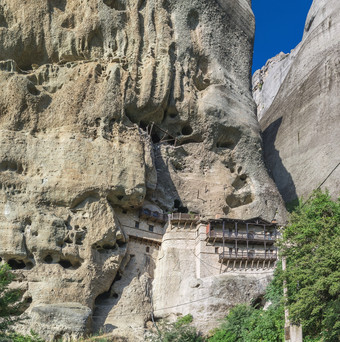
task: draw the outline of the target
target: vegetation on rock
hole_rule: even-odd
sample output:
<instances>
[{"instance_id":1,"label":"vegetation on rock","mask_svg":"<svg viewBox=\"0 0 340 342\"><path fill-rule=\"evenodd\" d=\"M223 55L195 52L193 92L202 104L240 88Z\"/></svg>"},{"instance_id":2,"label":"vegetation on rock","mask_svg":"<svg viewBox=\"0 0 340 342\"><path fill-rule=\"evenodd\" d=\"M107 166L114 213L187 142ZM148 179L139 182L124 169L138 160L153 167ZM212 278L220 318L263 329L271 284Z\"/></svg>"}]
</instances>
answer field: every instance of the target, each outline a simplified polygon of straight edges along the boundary
<instances>
[{"instance_id":1,"label":"vegetation on rock","mask_svg":"<svg viewBox=\"0 0 340 342\"><path fill-rule=\"evenodd\" d=\"M304 337L321 338L327 342L339 341L340 333L340 267L340 199L332 201L328 193L316 191L306 203L300 203L291 216L289 225L284 229L280 249L287 262L287 270L282 274L287 283L288 295L287 305L290 313L290 319L292 323L301 324L303 328Z\"/></svg>"},{"instance_id":2,"label":"vegetation on rock","mask_svg":"<svg viewBox=\"0 0 340 342\"><path fill-rule=\"evenodd\" d=\"M155 342L203 342L204 340L200 333L196 330L197 329L189 324L193 321L193 316L189 314L178 319L175 323L171 324L164 324L159 328L157 333L150 337L150 341Z\"/></svg>"}]
</instances>

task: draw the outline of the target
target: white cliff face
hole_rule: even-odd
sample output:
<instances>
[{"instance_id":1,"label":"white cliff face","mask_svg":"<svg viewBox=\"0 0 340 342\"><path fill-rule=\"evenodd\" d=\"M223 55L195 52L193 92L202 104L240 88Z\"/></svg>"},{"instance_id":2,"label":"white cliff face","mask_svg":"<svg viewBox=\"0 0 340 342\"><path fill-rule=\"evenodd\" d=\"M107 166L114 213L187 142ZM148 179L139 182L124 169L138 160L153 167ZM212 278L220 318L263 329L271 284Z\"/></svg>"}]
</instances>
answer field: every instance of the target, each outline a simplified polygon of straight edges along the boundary
<instances>
[{"instance_id":1,"label":"white cliff face","mask_svg":"<svg viewBox=\"0 0 340 342\"><path fill-rule=\"evenodd\" d=\"M276 56L267 61L266 65L262 68L256 71L253 76L252 80L253 86L253 97L257 106L257 116L259 121L270 107L274 100L279 90L289 71L295 57L299 50L300 46L299 44L297 47L288 54L282 52Z\"/></svg>"},{"instance_id":2,"label":"white cliff face","mask_svg":"<svg viewBox=\"0 0 340 342\"><path fill-rule=\"evenodd\" d=\"M340 144L339 105L340 84L339 77L340 19L339 11L340 5L339 1L331 1L315 0L307 17L303 40L293 52L292 56L286 57L282 62L269 61L266 66L255 74L253 79L254 97L259 109L260 124L263 132L264 153L266 164L272 175L285 201L290 202L298 196L308 197L312 190L320 186L328 189L333 197L338 197L340 186L340 169L336 167L340 161L338 154ZM262 90L258 86L263 81Z\"/></svg>"},{"instance_id":3,"label":"white cliff face","mask_svg":"<svg viewBox=\"0 0 340 342\"><path fill-rule=\"evenodd\" d=\"M91 330L92 315L95 329L106 328L124 335L132 325L137 337L142 339L143 328L151 313L150 283L160 274L168 274L156 283L159 289L166 286L174 270L162 262L156 267L165 222L154 217L139 217L140 208L150 207L157 212L189 211L199 213L205 218L218 215L245 219L260 216L267 220L284 218L282 202L273 182L267 174L262 158L260 130L255 114L250 89L249 78L254 30L254 18L248 0L195 0L191 1L167 0L99 0L25 1L1 0L0 5L0 235L0 258L14 267L27 307L27 330L31 326L49 340L58 337L77 338ZM72 326L67 323L73 312L83 322ZM179 304L185 299L174 292L168 294ZM239 301L250 299L239 292ZM41 320L47 312L50 318L48 322ZM213 315L213 308L207 309L207 315ZM224 282L217 287L223 292ZM132 313L129 321L123 318ZM62 325L58 320L62 311Z\"/></svg>"}]
</instances>

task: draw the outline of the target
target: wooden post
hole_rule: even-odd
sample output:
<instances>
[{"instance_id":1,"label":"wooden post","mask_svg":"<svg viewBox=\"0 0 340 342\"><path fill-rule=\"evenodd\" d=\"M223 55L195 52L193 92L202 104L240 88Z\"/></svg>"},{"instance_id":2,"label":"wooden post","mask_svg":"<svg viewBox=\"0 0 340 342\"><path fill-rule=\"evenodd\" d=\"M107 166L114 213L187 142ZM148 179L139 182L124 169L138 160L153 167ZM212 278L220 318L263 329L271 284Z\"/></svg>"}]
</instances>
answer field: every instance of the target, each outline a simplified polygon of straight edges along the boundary
<instances>
[{"instance_id":1,"label":"wooden post","mask_svg":"<svg viewBox=\"0 0 340 342\"><path fill-rule=\"evenodd\" d=\"M225 222L223 219L223 255L224 257L225 249Z\"/></svg>"},{"instance_id":2,"label":"wooden post","mask_svg":"<svg viewBox=\"0 0 340 342\"><path fill-rule=\"evenodd\" d=\"M247 259L248 257L248 253L249 241L249 237L248 233L249 235L248 223L246 223L246 230L247 238L246 242L247 246Z\"/></svg>"},{"instance_id":3,"label":"wooden post","mask_svg":"<svg viewBox=\"0 0 340 342\"><path fill-rule=\"evenodd\" d=\"M238 225L236 221L235 224L235 252L236 258L238 253L237 250L237 241L238 229Z\"/></svg>"},{"instance_id":4,"label":"wooden post","mask_svg":"<svg viewBox=\"0 0 340 342\"><path fill-rule=\"evenodd\" d=\"M265 224L263 227L264 227L264 232L263 230L264 238L264 242L265 256L265 260L267 257L266 242L266 230L265 226L266 228Z\"/></svg>"}]
</instances>

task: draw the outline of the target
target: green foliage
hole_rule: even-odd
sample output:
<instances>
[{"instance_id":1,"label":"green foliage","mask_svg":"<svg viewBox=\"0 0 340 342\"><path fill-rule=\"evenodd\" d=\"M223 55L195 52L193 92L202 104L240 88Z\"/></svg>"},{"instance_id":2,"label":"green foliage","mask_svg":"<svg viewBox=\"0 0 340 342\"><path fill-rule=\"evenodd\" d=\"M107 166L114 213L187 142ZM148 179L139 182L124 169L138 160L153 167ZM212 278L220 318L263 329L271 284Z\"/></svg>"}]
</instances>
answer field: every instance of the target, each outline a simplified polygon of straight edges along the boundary
<instances>
[{"instance_id":1,"label":"green foliage","mask_svg":"<svg viewBox=\"0 0 340 342\"><path fill-rule=\"evenodd\" d=\"M175 327L180 327L186 325L187 325L193 322L193 316L190 314L186 315L182 317L179 317L175 323Z\"/></svg>"},{"instance_id":2,"label":"green foliage","mask_svg":"<svg viewBox=\"0 0 340 342\"><path fill-rule=\"evenodd\" d=\"M160 328L157 334L149 338L153 342L204 342L203 338L199 332L197 332L196 328L189 325L193 320L193 316L189 314L178 319L175 323L171 324L163 324Z\"/></svg>"},{"instance_id":3,"label":"green foliage","mask_svg":"<svg viewBox=\"0 0 340 342\"><path fill-rule=\"evenodd\" d=\"M23 335L15 333L11 333L7 334L2 337L3 338L2 340L0 335L0 341L3 342L44 342L35 332L31 331L30 335Z\"/></svg>"},{"instance_id":4,"label":"green foliage","mask_svg":"<svg viewBox=\"0 0 340 342\"><path fill-rule=\"evenodd\" d=\"M10 267L6 264L0 264L0 334L8 328L14 321L13 316L20 314L20 307L18 303L20 296L20 292L16 290L11 290L8 288L10 283L13 281L14 277L10 270Z\"/></svg>"},{"instance_id":5,"label":"green foliage","mask_svg":"<svg viewBox=\"0 0 340 342\"><path fill-rule=\"evenodd\" d=\"M287 304L289 309L291 322L295 324L302 324L304 335L308 338L322 338L326 342L339 341L340 335L340 267L340 199L334 203L328 194L317 190L305 204L300 203L291 216L290 223L284 230L280 248L287 261L287 270L282 274L287 283L288 295L288 300Z\"/></svg>"},{"instance_id":6,"label":"green foliage","mask_svg":"<svg viewBox=\"0 0 340 342\"><path fill-rule=\"evenodd\" d=\"M232 309L219 329L215 330L214 335L209 340L209 342L258 342L263 341L270 342L283 341L284 323L284 310L282 304L278 306L271 305L268 310L256 309L248 305L239 305Z\"/></svg>"}]
</instances>

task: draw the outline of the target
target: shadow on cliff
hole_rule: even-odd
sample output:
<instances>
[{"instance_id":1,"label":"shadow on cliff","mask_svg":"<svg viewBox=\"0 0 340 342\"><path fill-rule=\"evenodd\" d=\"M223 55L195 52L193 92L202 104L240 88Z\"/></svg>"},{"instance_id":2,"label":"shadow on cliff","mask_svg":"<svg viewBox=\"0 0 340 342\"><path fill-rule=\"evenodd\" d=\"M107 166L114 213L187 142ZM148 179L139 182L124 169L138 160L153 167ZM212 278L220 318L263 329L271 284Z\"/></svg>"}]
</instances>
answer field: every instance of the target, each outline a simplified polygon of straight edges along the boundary
<instances>
[{"instance_id":1,"label":"shadow on cliff","mask_svg":"<svg viewBox=\"0 0 340 342\"><path fill-rule=\"evenodd\" d=\"M296 202L298 197L296 192L296 188L292 176L285 167L280 156L280 151L276 149L275 144L278 132L282 122L282 117L281 117L272 123L262 132L264 152L264 158L267 169L270 175L274 181L282 197L285 202L287 207Z\"/></svg>"},{"instance_id":2,"label":"shadow on cliff","mask_svg":"<svg viewBox=\"0 0 340 342\"><path fill-rule=\"evenodd\" d=\"M155 164L157 172L157 187L152 193L148 194L152 201L156 202L164 211L169 212L173 212L188 213L188 208L183 205L182 201L175 185L172 179L169 169L171 167L170 164L169 158L165 158L162 154L160 150L160 145L156 144L154 150ZM180 155L180 150L176 152Z\"/></svg>"}]
</instances>

